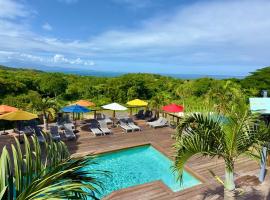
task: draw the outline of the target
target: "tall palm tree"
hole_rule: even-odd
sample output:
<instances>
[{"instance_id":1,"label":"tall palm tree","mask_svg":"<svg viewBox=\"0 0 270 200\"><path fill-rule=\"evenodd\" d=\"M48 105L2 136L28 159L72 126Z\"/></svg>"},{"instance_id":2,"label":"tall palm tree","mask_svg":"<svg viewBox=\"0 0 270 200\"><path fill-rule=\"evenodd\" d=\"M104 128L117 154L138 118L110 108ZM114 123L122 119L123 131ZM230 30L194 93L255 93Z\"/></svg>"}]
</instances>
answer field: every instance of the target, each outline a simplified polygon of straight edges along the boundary
<instances>
[{"instance_id":1,"label":"tall palm tree","mask_svg":"<svg viewBox=\"0 0 270 200\"><path fill-rule=\"evenodd\" d=\"M26 199L30 200L61 199L87 199L89 196L96 200L96 195L102 187L101 182L95 177L100 177L107 174L106 172L93 170L89 171L85 170L85 166L96 164L91 156L75 158L71 158L68 152L67 148L63 142L53 142L50 137L48 141L41 147L36 136L31 138L31 143L25 135L24 140L24 151L22 151L19 141L15 138L15 145L11 144L12 154L5 146L3 149L0 158L0 164L1 168L0 173L0 200L22 200Z\"/></svg>"},{"instance_id":2,"label":"tall palm tree","mask_svg":"<svg viewBox=\"0 0 270 200\"><path fill-rule=\"evenodd\" d=\"M32 101L32 105L31 106L36 112L41 113L43 117L44 129L47 130L48 130L48 123L49 119L54 119L56 114L57 108L58 107L57 102L55 99L49 98L43 98L39 97L41 98L36 98L36 99Z\"/></svg>"},{"instance_id":3,"label":"tall palm tree","mask_svg":"<svg viewBox=\"0 0 270 200\"><path fill-rule=\"evenodd\" d=\"M168 94L164 93L158 93L158 94L151 98L150 103L150 107L152 107L152 108L155 112L155 117L159 117L159 113L162 106L166 104L171 98Z\"/></svg>"},{"instance_id":4,"label":"tall palm tree","mask_svg":"<svg viewBox=\"0 0 270 200\"><path fill-rule=\"evenodd\" d=\"M260 156L259 152L261 145L270 141L270 131L262 125L258 125L258 121L254 117L250 115L248 111L240 112L231 112L228 116L215 115L207 113L194 113L185 117L179 125L175 137L176 141L175 146L177 153L175 160L175 170L179 172L180 181L182 178L184 166L191 157L198 154L207 157L216 157L224 159L225 163L225 176L224 187L226 192L235 190L234 177L234 167L236 159L241 155L248 154L257 158Z\"/></svg>"}]
</instances>

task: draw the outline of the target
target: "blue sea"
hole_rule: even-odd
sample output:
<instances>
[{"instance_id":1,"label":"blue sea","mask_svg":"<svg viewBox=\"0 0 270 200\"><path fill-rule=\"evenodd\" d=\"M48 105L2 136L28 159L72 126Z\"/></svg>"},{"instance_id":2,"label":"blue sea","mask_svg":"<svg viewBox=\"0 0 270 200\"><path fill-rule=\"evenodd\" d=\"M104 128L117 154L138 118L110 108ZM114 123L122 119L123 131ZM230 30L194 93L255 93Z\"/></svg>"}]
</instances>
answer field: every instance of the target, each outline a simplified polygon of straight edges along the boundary
<instances>
[{"instance_id":1,"label":"blue sea","mask_svg":"<svg viewBox=\"0 0 270 200\"><path fill-rule=\"evenodd\" d=\"M107 77L115 77L123 75L128 73L122 72L114 72L104 71L106 72L101 71L97 71L89 70L90 71L84 70L65 69L60 68L56 68L54 69L44 70L42 71L53 72L60 72L68 74L74 74L88 76ZM185 79L195 79L209 77L207 78L222 79L226 79L233 78L242 79L246 77L244 76L225 75L211 75L193 74L167 74L161 73L158 75L169 76L174 78Z\"/></svg>"},{"instance_id":2,"label":"blue sea","mask_svg":"<svg viewBox=\"0 0 270 200\"><path fill-rule=\"evenodd\" d=\"M88 76L107 77L115 77L127 74L126 72L120 72L100 71L91 70L79 69L74 69L59 67L53 67L39 66L37 67L21 67L19 68L31 69L35 69L47 72L59 72L68 74L72 74ZM208 74L210 75L200 74L172 74L158 73L159 75L168 76L181 79L195 79L207 77L217 79L223 79L234 78L241 79L245 78L245 76L227 75L214 75Z\"/></svg>"}]
</instances>

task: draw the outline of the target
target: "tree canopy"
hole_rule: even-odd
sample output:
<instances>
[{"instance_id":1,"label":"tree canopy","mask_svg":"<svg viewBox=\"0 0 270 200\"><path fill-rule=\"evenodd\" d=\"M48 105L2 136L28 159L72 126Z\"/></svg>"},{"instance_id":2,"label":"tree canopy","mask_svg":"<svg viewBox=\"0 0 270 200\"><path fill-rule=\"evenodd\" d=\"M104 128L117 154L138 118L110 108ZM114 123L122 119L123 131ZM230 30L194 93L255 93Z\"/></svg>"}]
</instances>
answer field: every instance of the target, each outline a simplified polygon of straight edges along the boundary
<instances>
[{"instance_id":1,"label":"tree canopy","mask_svg":"<svg viewBox=\"0 0 270 200\"><path fill-rule=\"evenodd\" d=\"M218 80L211 78L203 78L191 80L186 80L153 74L140 73L132 74L127 74L117 77L98 77L90 76L70 75L62 73L48 73L35 70L17 69L0 66L0 103L6 104L20 108L30 110L34 110L30 104L34 99L47 98L54 98L62 102L66 103L80 99L88 99L94 102L99 106L103 104L114 102L125 103L131 99L138 98L152 101L152 105L157 104L157 99L163 102L158 102L159 106L166 103L171 102L183 104L187 107L198 105L214 105L219 102L223 102L231 105L240 98L248 103L247 97L252 96L259 96L262 89L270 90L270 67L264 68L252 73L244 79L236 79Z\"/></svg>"}]
</instances>

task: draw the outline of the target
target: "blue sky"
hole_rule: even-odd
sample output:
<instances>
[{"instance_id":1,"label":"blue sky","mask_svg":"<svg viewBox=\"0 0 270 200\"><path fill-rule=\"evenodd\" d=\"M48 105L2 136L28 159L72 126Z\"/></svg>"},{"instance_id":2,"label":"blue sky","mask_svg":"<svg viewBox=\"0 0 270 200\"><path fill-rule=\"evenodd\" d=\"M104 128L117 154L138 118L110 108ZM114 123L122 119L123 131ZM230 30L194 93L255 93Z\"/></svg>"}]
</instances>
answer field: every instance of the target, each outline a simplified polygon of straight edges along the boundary
<instances>
[{"instance_id":1,"label":"blue sky","mask_svg":"<svg viewBox=\"0 0 270 200\"><path fill-rule=\"evenodd\" d=\"M144 72L186 74L246 75L250 71L269 65L270 51L270 20L269 15L270 1L266 0L0 0L0 64L14 66L36 66L40 68L58 67L104 71L129 72Z\"/></svg>"}]
</instances>

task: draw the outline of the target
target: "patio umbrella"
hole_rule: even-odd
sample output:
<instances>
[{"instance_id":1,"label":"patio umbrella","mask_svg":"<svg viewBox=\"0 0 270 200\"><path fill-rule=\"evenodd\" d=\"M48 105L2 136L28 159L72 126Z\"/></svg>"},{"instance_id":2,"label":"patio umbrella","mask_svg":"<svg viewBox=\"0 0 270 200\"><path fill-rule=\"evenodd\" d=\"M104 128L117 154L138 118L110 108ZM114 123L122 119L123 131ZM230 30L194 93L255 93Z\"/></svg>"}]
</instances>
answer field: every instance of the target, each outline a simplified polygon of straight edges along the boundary
<instances>
[{"instance_id":1,"label":"patio umbrella","mask_svg":"<svg viewBox=\"0 0 270 200\"><path fill-rule=\"evenodd\" d=\"M71 105L75 105L74 104L82 106L87 107L95 106L95 103L85 100L80 100Z\"/></svg>"},{"instance_id":2,"label":"patio umbrella","mask_svg":"<svg viewBox=\"0 0 270 200\"><path fill-rule=\"evenodd\" d=\"M31 120L39 117L35 114L30 113L25 111L20 110L16 110L18 111L11 112L0 116L0 119L11 121L18 121Z\"/></svg>"},{"instance_id":3,"label":"patio umbrella","mask_svg":"<svg viewBox=\"0 0 270 200\"><path fill-rule=\"evenodd\" d=\"M76 105L73 105L67 106L61 109L61 111L65 112L74 113L83 113L90 112L91 110L83 106L75 104Z\"/></svg>"},{"instance_id":4,"label":"patio umbrella","mask_svg":"<svg viewBox=\"0 0 270 200\"><path fill-rule=\"evenodd\" d=\"M18 109L14 107L6 105L0 105L0 114L3 114L11 112L17 111Z\"/></svg>"},{"instance_id":5,"label":"patio umbrella","mask_svg":"<svg viewBox=\"0 0 270 200\"><path fill-rule=\"evenodd\" d=\"M113 112L113 118L115 118L115 112L118 111L122 111L127 110L127 108L117 103L110 103L112 104L108 104L103 106L100 106L105 109L112 110Z\"/></svg>"},{"instance_id":6,"label":"patio umbrella","mask_svg":"<svg viewBox=\"0 0 270 200\"><path fill-rule=\"evenodd\" d=\"M145 101L139 99L135 99L133 100L132 100L128 102L127 101L127 105L135 107L143 107L148 105L149 104ZM132 115L132 107L130 107L130 115Z\"/></svg>"},{"instance_id":7,"label":"patio umbrella","mask_svg":"<svg viewBox=\"0 0 270 200\"><path fill-rule=\"evenodd\" d=\"M18 111L11 112L0 116L0 119L4 120L13 121L28 121L39 117L35 114L30 113L25 111L20 110L16 110ZM20 130L19 133L19 140L21 143L20 138Z\"/></svg>"},{"instance_id":8,"label":"patio umbrella","mask_svg":"<svg viewBox=\"0 0 270 200\"><path fill-rule=\"evenodd\" d=\"M127 105L134 106L146 106L149 104L147 102L139 99L136 99L132 100L128 102L127 101Z\"/></svg>"},{"instance_id":9,"label":"patio umbrella","mask_svg":"<svg viewBox=\"0 0 270 200\"><path fill-rule=\"evenodd\" d=\"M184 107L180 105L172 104L168 104L170 105L163 106L162 109L164 111L172 113L183 112L184 111Z\"/></svg>"},{"instance_id":10,"label":"patio umbrella","mask_svg":"<svg viewBox=\"0 0 270 200\"><path fill-rule=\"evenodd\" d=\"M74 105L67 106L61 109L62 112L73 113L73 120L74 118L74 113L86 113L91 111L91 110L83 106L77 105L78 104ZM75 128L76 126L76 119L75 121Z\"/></svg>"}]
</instances>

